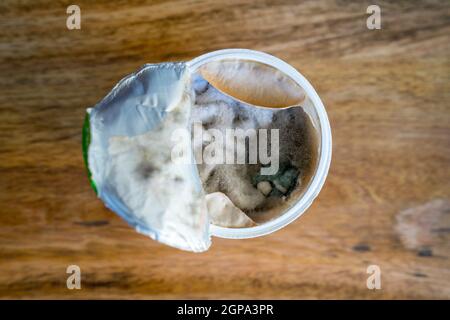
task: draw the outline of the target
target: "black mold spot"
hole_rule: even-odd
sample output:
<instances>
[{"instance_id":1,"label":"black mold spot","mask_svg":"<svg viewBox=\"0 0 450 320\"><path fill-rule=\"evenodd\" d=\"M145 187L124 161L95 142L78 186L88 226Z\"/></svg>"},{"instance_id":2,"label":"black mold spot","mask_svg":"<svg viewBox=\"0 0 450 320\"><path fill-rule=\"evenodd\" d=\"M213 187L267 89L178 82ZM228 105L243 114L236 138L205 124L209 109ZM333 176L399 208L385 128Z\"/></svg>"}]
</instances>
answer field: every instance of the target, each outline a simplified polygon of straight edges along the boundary
<instances>
[{"instance_id":1,"label":"black mold spot","mask_svg":"<svg viewBox=\"0 0 450 320\"><path fill-rule=\"evenodd\" d=\"M151 164L145 163L138 167L138 173L143 179L147 179L150 178L156 169Z\"/></svg>"},{"instance_id":2,"label":"black mold spot","mask_svg":"<svg viewBox=\"0 0 450 320\"><path fill-rule=\"evenodd\" d=\"M240 113L238 113L233 120L233 124L235 125L240 124L243 122L245 122L249 120L249 117L247 115Z\"/></svg>"}]
</instances>

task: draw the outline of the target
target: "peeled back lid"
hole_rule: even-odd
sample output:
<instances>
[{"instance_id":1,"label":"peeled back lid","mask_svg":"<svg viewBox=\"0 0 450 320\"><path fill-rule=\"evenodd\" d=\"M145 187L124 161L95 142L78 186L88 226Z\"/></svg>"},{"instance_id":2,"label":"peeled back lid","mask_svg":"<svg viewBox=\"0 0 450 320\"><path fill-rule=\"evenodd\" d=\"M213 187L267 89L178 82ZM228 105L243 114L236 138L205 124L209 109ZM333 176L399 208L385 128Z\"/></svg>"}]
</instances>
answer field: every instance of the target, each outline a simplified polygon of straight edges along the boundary
<instances>
[{"instance_id":1,"label":"peeled back lid","mask_svg":"<svg viewBox=\"0 0 450 320\"><path fill-rule=\"evenodd\" d=\"M136 72L121 80L104 99L93 108L88 110L90 132L84 130L84 140L89 142L86 158L92 181L98 194L106 206L121 216L138 231L156 240L181 249L197 252L207 250L210 245L209 224L205 200L194 162L187 164L172 162L171 153L175 143L172 138L173 132L178 129L188 129L191 99L190 78L187 66L183 63L147 64ZM186 149L191 153L190 139L186 139Z\"/></svg>"}]
</instances>

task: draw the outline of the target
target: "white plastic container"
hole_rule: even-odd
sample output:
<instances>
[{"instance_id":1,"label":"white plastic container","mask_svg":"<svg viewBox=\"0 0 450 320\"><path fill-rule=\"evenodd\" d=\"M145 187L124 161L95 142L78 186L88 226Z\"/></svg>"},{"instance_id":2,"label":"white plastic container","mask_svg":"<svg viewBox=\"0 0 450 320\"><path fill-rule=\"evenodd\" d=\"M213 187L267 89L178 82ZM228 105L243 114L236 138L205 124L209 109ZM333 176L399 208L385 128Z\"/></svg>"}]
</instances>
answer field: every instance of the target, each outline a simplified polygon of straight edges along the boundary
<instances>
[{"instance_id":1,"label":"white plastic container","mask_svg":"<svg viewBox=\"0 0 450 320\"><path fill-rule=\"evenodd\" d=\"M314 125L318 132L319 150L317 165L315 172L309 185L298 200L287 210L281 216L257 226L248 228L228 228L211 225L210 230L211 235L222 238L239 239L258 237L272 233L286 226L302 215L312 203L319 193L324 183L327 176L331 161L332 149L332 142L331 129L325 108L317 93L311 84L294 68L285 62L271 55L262 52L244 49L226 49L208 53L200 56L186 63L193 73L203 65L209 62L225 59L242 59L259 62L273 67L283 72L294 80L297 84L303 88L313 104L312 108L304 110L309 114Z\"/></svg>"}]
</instances>

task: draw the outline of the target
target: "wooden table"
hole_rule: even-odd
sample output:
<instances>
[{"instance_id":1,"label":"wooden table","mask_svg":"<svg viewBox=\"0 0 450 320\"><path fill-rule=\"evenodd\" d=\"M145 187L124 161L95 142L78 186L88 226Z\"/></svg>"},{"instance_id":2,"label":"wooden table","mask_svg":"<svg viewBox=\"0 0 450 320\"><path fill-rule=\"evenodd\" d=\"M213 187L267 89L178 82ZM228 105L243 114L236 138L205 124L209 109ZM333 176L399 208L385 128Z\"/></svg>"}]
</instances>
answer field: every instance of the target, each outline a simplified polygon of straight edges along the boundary
<instances>
[{"instance_id":1,"label":"wooden table","mask_svg":"<svg viewBox=\"0 0 450 320\"><path fill-rule=\"evenodd\" d=\"M372 1L354 4L350 1L155 1L74 1L81 9L81 30L67 30L66 25L66 7L73 1L19 1L5 0L0 3L0 284L0 298L364 298L450 298L450 9L448 1L376 1L382 9L382 30L368 30L366 8ZM137 233L113 213L106 209L89 186L81 155L81 128L86 108L94 105L123 77L147 62L187 60L214 49L241 47L264 51L282 58L303 73L317 89L328 111L333 131L333 157L328 179L317 200L302 218L272 235L250 240L213 239L211 250L202 254L187 253L159 244ZM82 290L68 290L66 268L72 264L80 265L82 275ZM366 286L368 265L378 265L381 269L381 290L369 290Z\"/></svg>"}]
</instances>

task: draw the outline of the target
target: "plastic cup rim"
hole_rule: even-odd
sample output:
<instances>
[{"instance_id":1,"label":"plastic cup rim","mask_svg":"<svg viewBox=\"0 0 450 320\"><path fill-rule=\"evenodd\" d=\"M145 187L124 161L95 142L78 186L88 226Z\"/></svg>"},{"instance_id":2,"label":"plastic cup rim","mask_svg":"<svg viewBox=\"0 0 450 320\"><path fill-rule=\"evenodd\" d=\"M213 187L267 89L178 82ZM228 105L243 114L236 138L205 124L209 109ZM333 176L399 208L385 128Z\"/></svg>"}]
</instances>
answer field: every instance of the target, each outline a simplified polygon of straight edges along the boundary
<instances>
[{"instance_id":1,"label":"plastic cup rim","mask_svg":"<svg viewBox=\"0 0 450 320\"><path fill-rule=\"evenodd\" d=\"M286 226L302 215L310 206L319 193L325 182L331 162L332 146L331 128L325 108L319 96L313 87L309 82L300 72L284 61L269 54L258 51L246 49L225 49L207 53L196 58L186 63L193 73L206 63L224 59L243 59L255 61L269 65L283 72L289 76L299 85L304 89L307 95L311 100L318 114L320 129L321 141L319 161L316 173L313 177L309 187L293 206L280 216L274 219L254 227L244 228L227 228L210 224L210 234L217 237L233 239L240 239L258 237L272 233Z\"/></svg>"}]
</instances>

